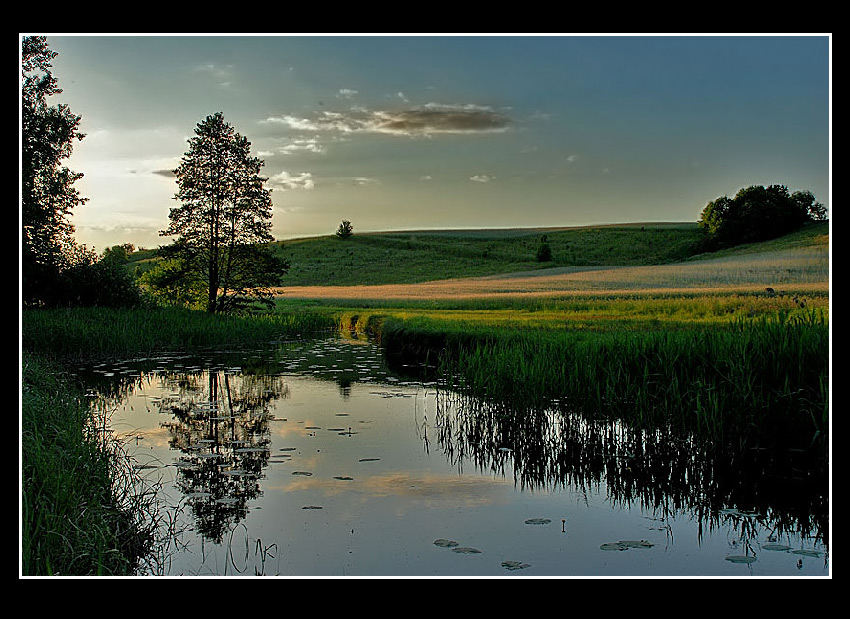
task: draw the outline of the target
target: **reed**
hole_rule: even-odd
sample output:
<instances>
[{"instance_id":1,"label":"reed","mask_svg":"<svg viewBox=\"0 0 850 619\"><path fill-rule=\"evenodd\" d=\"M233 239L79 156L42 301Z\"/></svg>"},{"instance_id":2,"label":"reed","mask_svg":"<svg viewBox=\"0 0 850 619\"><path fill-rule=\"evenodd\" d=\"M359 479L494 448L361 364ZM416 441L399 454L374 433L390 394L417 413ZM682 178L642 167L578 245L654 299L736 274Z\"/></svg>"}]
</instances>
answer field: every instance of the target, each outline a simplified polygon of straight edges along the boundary
<instances>
[{"instance_id":1,"label":"reed","mask_svg":"<svg viewBox=\"0 0 850 619\"><path fill-rule=\"evenodd\" d=\"M89 308L53 309L24 310L22 314L22 348L56 358L99 358L124 355L149 354L159 351L181 351L215 347L239 348L277 340L303 337L313 333L333 329L336 324L330 315L319 312L277 313L268 315L244 316L210 315L204 312L172 308L126 309Z\"/></svg>"},{"instance_id":2,"label":"reed","mask_svg":"<svg viewBox=\"0 0 850 619\"><path fill-rule=\"evenodd\" d=\"M383 341L391 350L413 357L442 351L443 373L452 377L453 386L487 400L541 407L564 403L590 416L621 419L640 427L664 427L687 433L697 433L719 443L733 443L749 447L765 444L780 444L808 448L814 443L826 447L829 423L828 383L829 363L829 326L824 310L781 312L754 318L740 316L725 324L698 328L588 332L571 330L496 328L457 323L452 329L420 317L411 320L387 319L383 326Z\"/></svg>"}]
</instances>

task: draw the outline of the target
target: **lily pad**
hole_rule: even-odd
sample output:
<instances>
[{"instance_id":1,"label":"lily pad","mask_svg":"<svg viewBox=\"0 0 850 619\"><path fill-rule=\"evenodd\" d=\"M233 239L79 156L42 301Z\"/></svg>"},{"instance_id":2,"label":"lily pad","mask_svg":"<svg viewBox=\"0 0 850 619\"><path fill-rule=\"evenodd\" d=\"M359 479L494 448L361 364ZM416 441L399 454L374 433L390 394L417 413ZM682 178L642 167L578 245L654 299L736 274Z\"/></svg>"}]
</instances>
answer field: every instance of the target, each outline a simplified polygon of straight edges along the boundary
<instances>
[{"instance_id":1,"label":"lily pad","mask_svg":"<svg viewBox=\"0 0 850 619\"><path fill-rule=\"evenodd\" d=\"M810 549L799 549L797 550L793 550L791 554L796 554L806 556L819 558L819 557L823 556L823 553L819 551Z\"/></svg>"},{"instance_id":2,"label":"lily pad","mask_svg":"<svg viewBox=\"0 0 850 619\"><path fill-rule=\"evenodd\" d=\"M463 554L480 554L482 551L472 547L462 547L458 546L458 547L451 548L452 552Z\"/></svg>"},{"instance_id":3,"label":"lily pad","mask_svg":"<svg viewBox=\"0 0 850 619\"><path fill-rule=\"evenodd\" d=\"M752 556L735 555L725 556L725 560L729 561L733 563L739 563L750 564L756 561L756 557Z\"/></svg>"},{"instance_id":4,"label":"lily pad","mask_svg":"<svg viewBox=\"0 0 850 619\"><path fill-rule=\"evenodd\" d=\"M435 546L450 548L459 546L459 543L457 541L441 538L433 542Z\"/></svg>"},{"instance_id":5,"label":"lily pad","mask_svg":"<svg viewBox=\"0 0 850 619\"><path fill-rule=\"evenodd\" d=\"M347 480L352 480L355 478L348 476L334 476L334 479L340 480L344 480L349 481Z\"/></svg>"},{"instance_id":6,"label":"lily pad","mask_svg":"<svg viewBox=\"0 0 850 619\"><path fill-rule=\"evenodd\" d=\"M628 547L618 542L612 542L610 543L605 543L600 546L600 550L607 551L624 551L628 549Z\"/></svg>"},{"instance_id":7,"label":"lily pad","mask_svg":"<svg viewBox=\"0 0 850 619\"><path fill-rule=\"evenodd\" d=\"M306 505L308 506L303 506L302 509L307 510L320 510L324 508L322 506L310 505Z\"/></svg>"},{"instance_id":8,"label":"lily pad","mask_svg":"<svg viewBox=\"0 0 850 619\"><path fill-rule=\"evenodd\" d=\"M511 571L523 569L530 567L530 564L520 562L516 561L512 561L503 561L500 565L504 568Z\"/></svg>"},{"instance_id":9,"label":"lily pad","mask_svg":"<svg viewBox=\"0 0 850 619\"><path fill-rule=\"evenodd\" d=\"M294 471L293 470L292 475L307 476L312 476L312 472L300 471Z\"/></svg>"},{"instance_id":10,"label":"lily pad","mask_svg":"<svg viewBox=\"0 0 850 619\"><path fill-rule=\"evenodd\" d=\"M357 461L362 462L367 462L378 461L381 459L379 458L362 458Z\"/></svg>"},{"instance_id":11,"label":"lily pad","mask_svg":"<svg viewBox=\"0 0 850 619\"><path fill-rule=\"evenodd\" d=\"M551 519L545 518L533 518L525 520L525 524L536 525L548 524L551 523Z\"/></svg>"},{"instance_id":12,"label":"lily pad","mask_svg":"<svg viewBox=\"0 0 850 619\"><path fill-rule=\"evenodd\" d=\"M628 548L649 548L655 545L654 544L645 540L620 540L618 543L627 547Z\"/></svg>"},{"instance_id":13,"label":"lily pad","mask_svg":"<svg viewBox=\"0 0 850 619\"><path fill-rule=\"evenodd\" d=\"M775 543L768 543L761 545L761 548L765 550L780 551L784 551L791 550L791 547L783 544Z\"/></svg>"}]
</instances>

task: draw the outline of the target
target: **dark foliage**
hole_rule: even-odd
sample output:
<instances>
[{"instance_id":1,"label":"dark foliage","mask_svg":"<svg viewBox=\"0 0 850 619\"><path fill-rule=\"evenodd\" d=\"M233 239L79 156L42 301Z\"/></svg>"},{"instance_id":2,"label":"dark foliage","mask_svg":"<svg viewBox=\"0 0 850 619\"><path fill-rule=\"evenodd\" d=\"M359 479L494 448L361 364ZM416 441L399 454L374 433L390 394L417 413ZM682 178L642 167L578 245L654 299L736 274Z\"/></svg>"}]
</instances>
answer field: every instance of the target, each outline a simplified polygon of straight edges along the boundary
<instances>
[{"instance_id":1,"label":"dark foliage","mask_svg":"<svg viewBox=\"0 0 850 619\"><path fill-rule=\"evenodd\" d=\"M780 185L754 186L742 189L732 198L722 196L707 204L702 213L698 224L705 233L705 249L710 250L772 239L797 230L806 222L826 219L826 209L816 201L812 193L807 191L789 193L787 187Z\"/></svg>"}]
</instances>

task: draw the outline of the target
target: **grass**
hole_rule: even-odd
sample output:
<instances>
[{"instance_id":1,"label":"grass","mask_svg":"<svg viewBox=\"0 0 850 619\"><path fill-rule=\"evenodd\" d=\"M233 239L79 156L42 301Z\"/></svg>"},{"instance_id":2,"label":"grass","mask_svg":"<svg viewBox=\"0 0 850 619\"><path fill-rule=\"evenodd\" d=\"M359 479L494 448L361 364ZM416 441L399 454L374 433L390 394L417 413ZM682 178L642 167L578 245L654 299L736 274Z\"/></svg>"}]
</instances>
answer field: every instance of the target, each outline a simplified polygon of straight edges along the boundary
<instances>
[{"instance_id":1,"label":"grass","mask_svg":"<svg viewBox=\"0 0 850 619\"><path fill-rule=\"evenodd\" d=\"M33 309L24 311L22 321L22 349L61 360L80 358L104 358L132 355L145 355L160 351L191 351L209 347L240 348L256 343L309 336L313 332L331 329L335 324L330 317L317 313L280 313L250 317L216 315L176 308L111 309L101 308L77 308L73 309Z\"/></svg>"},{"instance_id":2,"label":"grass","mask_svg":"<svg viewBox=\"0 0 850 619\"><path fill-rule=\"evenodd\" d=\"M60 378L59 371L42 359L25 352L22 365L22 420L21 569L23 575L127 575L132 573L137 560L145 554L153 542L154 519L144 519L152 500L143 492L139 492L118 444L113 442L74 387Z\"/></svg>"},{"instance_id":3,"label":"grass","mask_svg":"<svg viewBox=\"0 0 850 619\"><path fill-rule=\"evenodd\" d=\"M685 259L693 254L700 234L695 224L663 225L643 225L556 229L436 231L370 233L357 233L344 241L333 235L277 242L276 247L293 265L285 278L284 286L325 285L358 285L407 284L450 278L483 276L553 267L601 265L638 265L668 263ZM542 263L537 261L536 252L544 233L552 249L553 261Z\"/></svg>"}]
</instances>

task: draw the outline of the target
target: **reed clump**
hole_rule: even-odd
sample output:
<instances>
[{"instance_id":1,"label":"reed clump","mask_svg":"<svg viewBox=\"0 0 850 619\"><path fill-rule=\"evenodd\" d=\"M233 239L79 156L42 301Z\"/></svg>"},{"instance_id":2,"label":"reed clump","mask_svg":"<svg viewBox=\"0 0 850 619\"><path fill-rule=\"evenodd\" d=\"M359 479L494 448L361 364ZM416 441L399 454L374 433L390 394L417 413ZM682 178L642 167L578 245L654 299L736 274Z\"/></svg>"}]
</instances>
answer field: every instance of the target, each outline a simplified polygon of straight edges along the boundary
<instances>
[{"instance_id":1,"label":"reed clump","mask_svg":"<svg viewBox=\"0 0 850 619\"><path fill-rule=\"evenodd\" d=\"M568 330L462 328L446 330L422 317L411 321L386 320L382 339L391 349L412 357L441 350L444 375L451 376L455 386L479 398L543 407L556 402L595 417L618 418L640 427L661 427L704 436L715 442L745 446L777 445L809 448L814 443L826 447L829 423L828 383L829 365L829 326L824 310L782 312L750 318L740 315L725 325L661 330L612 330L594 333Z\"/></svg>"},{"instance_id":2,"label":"reed clump","mask_svg":"<svg viewBox=\"0 0 850 619\"><path fill-rule=\"evenodd\" d=\"M289 338L305 337L317 332L326 332L335 328L335 320L328 314L317 312L280 312L272 314L247 316L215 315L179 308L142 308L124 309L102 308L74 308L70 309L38 309L24 310L22 316L22 348L55 358L101 358L125 355L143 355L163 351L192 351L209 347L237 348Z\"/></svg>"}]
</instances>

